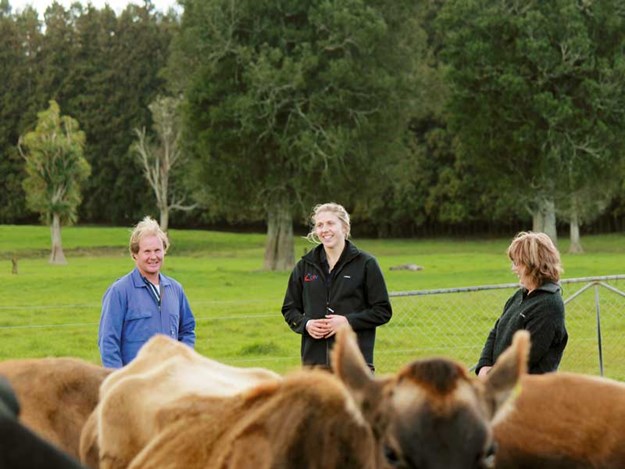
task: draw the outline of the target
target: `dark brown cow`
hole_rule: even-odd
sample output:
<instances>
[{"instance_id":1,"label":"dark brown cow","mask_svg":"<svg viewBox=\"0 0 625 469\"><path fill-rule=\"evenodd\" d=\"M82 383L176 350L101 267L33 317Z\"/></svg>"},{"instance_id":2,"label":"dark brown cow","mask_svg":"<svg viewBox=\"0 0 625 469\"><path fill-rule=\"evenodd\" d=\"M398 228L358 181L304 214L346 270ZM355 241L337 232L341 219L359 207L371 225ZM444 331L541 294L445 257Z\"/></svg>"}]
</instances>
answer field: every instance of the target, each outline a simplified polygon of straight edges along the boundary
<instances>
[{"instance_id":1,"label":"dark brown cow","mask_svg":"<svg viewBox=\"0 0 625 469\"><path fill-rule=\"evenodd\" d=\"M608 379L577 374L557 372L543 375L526 375L521 382L521 391L514 408L494 429L498 443L497 468L514 469L556 468L561 469L625 469L625 384Z\"/></svg>"},{"instance_id":2,"label":"dark brown cow","mask_svg":"<svg viewBox=\"0 0 625 469\"><path fill-rule=\"evenodd\" d=\"M333 368L356 398L375 434L380 435L385 447L387 462L394 467L421 469L472 469L494 467L494 446L491 428L492 424L502 418L510 409L511 397L520 377L526 373L529 348L529 333L522 331L515 335L512 346L501 356L485 380L479 380L470 375L462 365L447 359L439 358L416 361L406 366L396 375L386 378L374 379L366 372L363 360L358 366L358 348L350 342L338 339L333 354Z\"/></svg>"},{"instance_id":3,"label":"dark brown cow","mask_svg":"<svg viewBox=\"0 0 625 469\"><path fill-rule=\"evenodd\" d=\"M100 384L111 371L101 367L75 358L44 358L40 359L22 359L0 362L0 375L6 376L15 391L21 407L20 420L23 424L47 441L55 445L72 456L78 458L80 435L85 422L97 404Z\"/></svg>"},{"instance_id":4,"label":"dark brown cow","mask_svg":"<svg viewBox=\"0 0 625 469\"><path fill-rule=\"evenodd\" d=\"M529 342L528 333L517 334L513 347L502 356L484 381L475 379L461 366L449 360L437 359L414 362L395 375L387 378L374 378L362 358L353 332L346 328L339 331L332 355L334 375L322 371L310 370L301 371L281 379L269 379L245 391L229 396L210 395L210 391L185 395L172 399L160 392L142 393L137 400L131 397L139 387L156 386L167 376L141 371L141 379L119 380L101 395L100 411L91 426L98 429L100 468L126 468L129 453L125 445L136 445L138 434L148 438L128 468L307 468L371 468L468 469L492 466L492 446L491 423L503 410L521 374L525 372ZM161 395L161 405L155 405Z\"/></svg>"}]
</instances>

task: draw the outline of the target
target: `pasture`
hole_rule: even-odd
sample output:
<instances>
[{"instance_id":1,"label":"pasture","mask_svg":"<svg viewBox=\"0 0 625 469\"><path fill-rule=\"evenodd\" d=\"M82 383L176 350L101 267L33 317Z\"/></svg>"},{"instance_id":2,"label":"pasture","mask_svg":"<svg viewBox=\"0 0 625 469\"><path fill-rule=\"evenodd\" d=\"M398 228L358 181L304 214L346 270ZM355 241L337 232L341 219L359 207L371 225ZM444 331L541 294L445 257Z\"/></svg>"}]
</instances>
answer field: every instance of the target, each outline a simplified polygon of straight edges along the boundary
<instances>
[{"instance_id":1,"label":"pasture","mask_svg":"<svg viewBox=\"0 0 625 469\"><path fill-rule=\"evenodd\" d=\"M100 363L96 341L102 294L111 282L131 270L134 264L127 253L128 228L78 226L63 228L63 244L69 265L57 266L48 264L49 230L45 226L0 226L0 359L53 356L73 356ZM261 270L265 238L264 234L239 234L209 231L171 229L172 247L166 259L164 271L183 284L197 320L197 351L206 356L237 366L262 366L278 372L284 372L299 366L299 337L284 324L280 309L288 276L288 272L265 272ZM515 282L505 252L511 237L485 240L453 239L370 240L358 238L355 232L354 243L378 257L390 292L498 284ZM560 244L566 278L625 274L625 235L596 235L582 238L586 254L567 255L568 241L561 237ZM405 306L397 308L394 300L395 316L389 325L380 328L376 349L378 369L382 372L394 371L396 365L417 358L413 342L418 339L402 332L403 316L411 312ZM480 307L475 315L466 318L466 324L477 323L486 333L501 311L507 293L497 295L492 305ZM427 316L428 327L444 330L451 327L443 309L439 314ZM391 347L409 351L396 362L383 362L384 352ZM392 266L414 262L425 269L419 272L388 270ZM417 308L423 313L439 308L425 298L420 298ZM485 336L461 359L467 364L481 346ZM304 239L296 239L296 257L300 256L309 245ZM11 257L17 258L18 274L11 274ZM625 379L625 364L611 374ZM466 295L461 301L471 303L473 295ZM462 336L462 324L452 324L460 330L455 335Z\"/></svg>"}]
</instances>

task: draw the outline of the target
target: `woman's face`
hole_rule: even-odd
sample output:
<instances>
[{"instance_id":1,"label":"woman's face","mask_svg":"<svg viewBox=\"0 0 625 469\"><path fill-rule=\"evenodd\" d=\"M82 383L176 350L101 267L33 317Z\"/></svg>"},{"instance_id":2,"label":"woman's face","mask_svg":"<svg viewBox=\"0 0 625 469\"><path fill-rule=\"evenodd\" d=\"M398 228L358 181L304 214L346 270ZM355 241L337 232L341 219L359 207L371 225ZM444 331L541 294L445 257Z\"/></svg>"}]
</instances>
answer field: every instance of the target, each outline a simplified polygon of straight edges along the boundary
<instances>
[{"instance_id":1,"label":"woman's face","mask_svg":"<svg viewBox=\"0 0 625 469\"><path fill-rule=\"evenodd\" d=\"M345 242L346 234L343 224L337 216L331 212L319 212L315 218L315 233L326 249L342 248Z\"/></svg>"},{"instance_id":2,"label":"woman's face","mask_svg":"<svg viewBox=\"0 0 625 469\"><path fill-rule=\"evenodd\" d=\"M521 285L529 290L533 290L534 286L531 280L527 274L527 269L525 265L516 261L512 261L512 265L511 269L518 277Z\"/></svg>"}]
</instances>

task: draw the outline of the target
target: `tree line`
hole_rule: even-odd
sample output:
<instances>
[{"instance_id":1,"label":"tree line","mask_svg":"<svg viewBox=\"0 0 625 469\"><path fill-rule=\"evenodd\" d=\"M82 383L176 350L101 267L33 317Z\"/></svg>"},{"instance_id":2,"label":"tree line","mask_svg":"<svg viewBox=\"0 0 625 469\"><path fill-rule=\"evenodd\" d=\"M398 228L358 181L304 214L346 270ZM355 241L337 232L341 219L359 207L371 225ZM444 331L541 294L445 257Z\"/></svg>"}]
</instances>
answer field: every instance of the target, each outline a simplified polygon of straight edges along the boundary
<instances>
[{"instance_id":1,"label":"tree line","mask_svg":"<svg viewBox=\"0 0 625 469\"><path fill-rule=\"evenodd\" d=\"M293 226L301 226L314 203L331 200L343 203L352 213L355 225L370 236L411 236L436 227L441 231L465 226L481 231L524 227L544 231L557 240L557 227L570 229L572 249L581 250L580 226L590 226L600 217L622 218L625 202L623 185L625 133L625 0L587 1L433 0L422 2L403 0L277 0L272 2L209 0L183 0L183 14L157 12L150 2L129 6L118 15L108 7L51 5L41 20L31 8L14 14L8 0L0 0L0 101L0 184L0 223L20 223L37 219L28 202L27 168L17 142L37 125L37 116L54 99L63 114L76 120L85 134L84 156L92 172L81 184L82 201L76 210L80 222L131 225L148 212L169 216L168 209L187 208L170 217L175 226L262 224L267 227L266 269L284 269L293 264Z\"/></svg>"}]
</instances>

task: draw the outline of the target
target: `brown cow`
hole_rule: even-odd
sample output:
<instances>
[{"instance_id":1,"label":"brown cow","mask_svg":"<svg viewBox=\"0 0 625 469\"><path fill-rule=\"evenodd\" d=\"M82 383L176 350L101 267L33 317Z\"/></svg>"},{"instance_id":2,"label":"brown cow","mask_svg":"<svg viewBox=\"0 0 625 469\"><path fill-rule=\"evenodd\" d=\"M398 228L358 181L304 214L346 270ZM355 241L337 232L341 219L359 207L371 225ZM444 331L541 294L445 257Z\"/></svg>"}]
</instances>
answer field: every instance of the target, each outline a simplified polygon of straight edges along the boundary
<instances>
[{"instance_id":1,"label":"brown cow","mask_svg":"<svg viewBox=\"0 0 625 469\"><path fill-rule=\"evenodd\" d=\"M472 376L458 363L442 358L418 360L404 367L397 375L373 380L366 372L364 361L356 359L359 354L355 342L338 339L333 353L333 368L357 398L366 418L376 435L382 435L387 462L394 467L428 469L472 469L494 467L494 447L491 426L509 412L512 395L520 377L526 373L529 348L529 334L524 330L515 335L512 346L501 356L485 380L479 380Z\"/></svg>"},{"instance_id":2,"label":"brown cow","mask_svg":"<svg viewBox=\"0 0 625 469\"><path fill-rule=\"evenodd\" d=\"M6 377L0 376L0 468L21 469L43 468L50 469L80 469L84 468L79 463L64 452L41 438L18 421L19 410L19 404L16 396Z\"/></svg>"},{"instance_id":3,"label":"brown cow","mask_svg":"<svg viewBox=\"0 0 625 469\"><path fill-rule=\"evenodd\" d=\"M338 379L325 371L311 370L288 375L283 381L269 381L241 394L228 398L220 398L189 396L158 412L158 433L130 464L129 469L154 469L182 467L186 469L231 468L244 468L373 469L381 467L382 452L378 450L372 431L352 397Z\"/></svg>"},{"instance_id":4,"label":"brown cow","mask_svg":"<svg viewBox=\"0 0 625 469\"><path fill-rule=\"evenodd\" d=\"M83 425L97 404L100 384L111 371L79 359L69 358L42 358L40 359L19 359L0 362L0 375L6 376L17 395L21 408L20 421L28 428L72 456L78 458L80 437Z\"/></svg>"},{"instance_id":5,"label":"brown cow","mask_svg":"<svg viewBox=\"0 0 625 469\"><path fill-rule=\"evenodd\" d=\"M564 372L557 372L543 375L526 375L521 382L521 391L512 410L507 417L496 425L494 431L498 443L497 468L510 469L556 468L565 469L599 468L606 469L625 469L625 384L608 379Z\"/></svg>"},{"instance_id":6,"label":"brown cow","mask_svg":"<svg viewBox=\"0 0 625 469\"><path fill-rule=\"evenodd\" d=\"M485 381L474 379L460 365L445 359L418 361L406 367L396 375L386 378L373 378L360 353L354 333L347 328L339 331L332 355L334 375L322 371L306 370L287 376L284 380L270 379L248 390L228 397L190 394L169 400L162 392L139 393L139 400L131 397L136 391L132 379L121 380L102 395L97 425L100 448L100 468L126 467L128 457L136 448L138 428L140 437L152 435L128 467L135 468L246 468L252 466L262 468L327 468L350 467L375 468L390 467L455 469L489 467L492 443L490 425L496 415L500 415L520 376L526 369L529 335L520 332L511 348L500 359ZM163 376L142 373L139 378L148 389L158 385Z\"/></svg>"},{"instance_id":7,"label":"brown cow","mask_svg":"<svg viewBox=\"0 0 625 469\"><path fill-rule=\"evenodd\" d=\"M142 449L155 434L156 416L158 410L188 395L231 396L266 380L281 380L280 374L260 368L241 368L229 366L204 357L187 346L164 335L156 335L144 345L135 359L123 368L114 371L102 384L100 390L100 402L86 423L81 439L79 452L81 461L90 467L98 467L105 468L125 468L136 454Z\"/></svg>"}]
</instances>

